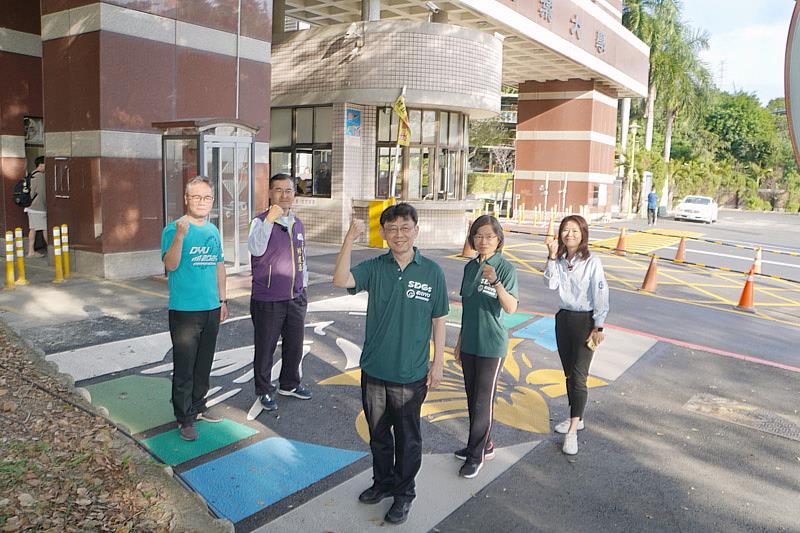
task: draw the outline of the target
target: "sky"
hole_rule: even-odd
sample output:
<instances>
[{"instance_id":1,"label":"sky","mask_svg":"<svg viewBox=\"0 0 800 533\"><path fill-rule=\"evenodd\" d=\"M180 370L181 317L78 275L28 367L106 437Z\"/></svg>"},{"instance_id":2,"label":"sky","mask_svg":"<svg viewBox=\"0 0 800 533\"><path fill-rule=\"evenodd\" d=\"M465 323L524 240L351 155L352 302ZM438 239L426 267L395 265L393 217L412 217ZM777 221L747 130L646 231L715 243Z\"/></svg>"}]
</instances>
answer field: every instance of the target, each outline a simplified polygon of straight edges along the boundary
<instances>
[{"instance_id":1,"label":"sky","mask_svg":"<svg viewBox=\"0 0 800 533\"><path fill-rule=\"evenodd\" d=\"M741 90L757 94L763 104L774 98L784 96L784 68L785 50L791 16L795 4L795 0L683 0L683 18L690 26L707 30L710 35L710 48L701 55L709 66L718 87L727 91Z\"/></svg>"}]
</instances>

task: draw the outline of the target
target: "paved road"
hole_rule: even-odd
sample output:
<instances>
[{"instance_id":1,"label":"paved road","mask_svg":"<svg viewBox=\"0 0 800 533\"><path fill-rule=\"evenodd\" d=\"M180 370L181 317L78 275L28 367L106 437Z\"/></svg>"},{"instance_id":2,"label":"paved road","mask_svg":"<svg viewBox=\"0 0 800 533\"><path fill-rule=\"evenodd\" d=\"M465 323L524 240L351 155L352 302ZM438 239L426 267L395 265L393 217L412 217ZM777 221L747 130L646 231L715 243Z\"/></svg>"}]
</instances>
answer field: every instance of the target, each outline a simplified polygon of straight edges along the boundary
<instances>
[{"instance_id":1,"label":"paved road","mask_svg":"<svg viewBox=\"0 0 800 533\"><path fill-rule=\"evenodd\" d=\"M516 341L501 378L495 438L499 457L473 481L459 479L450 452L461 445L467 430L458 366L448 363L448 385L428 400L424 422L425 468L411 521L398 531L481 531L800 531L800 506L795 505L800 477L800 355L800 328L752 316L740 315L622 290L612 290L609 341L594 362L586 430L580 434L581 453L573 459L560 454L560 440L549 428L567 414L549 320L558 304L537 273L520 273L524 313L513 327ZM249 319L229 321L221 329L213 386L214 411L228 419L220 428L201 428L207 448L187 448L175 439L168 402L170 355L163 284L144 279L120 284L80 278L59 287L36 285L5 295L0 316L76 376L98 405L103 405L209 500L213 508L235 521L237 531L270 530L348 531L382 529L382 507L361 507L353 497L369 480L368 448L359 421L357 350L363 339L363 317L357 300L347 300L326 281L335 260L335 249L320 247L309 262L316 280L309 292L314 309L309 315L308 350L303 377L316 392L312 402L282 400L278 418L265 412L252 421L246 416L253 399L248 373L253 329ZM771 216L740 224L724 213L719 225L676 224L682 229L728 233L750 231L754 243L797 248L796 218ZM457 294L463 262L452 258L453 250L429 251L444 268L454 302L447 343L453 345L458 329ZM247 290L239 290L230 307L235 317L247 317ZM381 252L361 249L354 254L359 260ZM512 237L510 243L525 243L525 238Z\"/></svg>"}]
</instances>

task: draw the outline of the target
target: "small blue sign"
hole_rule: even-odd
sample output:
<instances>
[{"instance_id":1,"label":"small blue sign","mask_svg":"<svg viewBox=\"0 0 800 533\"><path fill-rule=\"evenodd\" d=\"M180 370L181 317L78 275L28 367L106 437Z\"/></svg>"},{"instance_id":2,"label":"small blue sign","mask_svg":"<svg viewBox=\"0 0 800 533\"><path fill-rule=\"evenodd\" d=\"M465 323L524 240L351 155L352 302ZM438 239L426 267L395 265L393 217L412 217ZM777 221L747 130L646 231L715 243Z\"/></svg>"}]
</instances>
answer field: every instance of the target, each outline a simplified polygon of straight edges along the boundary
<instances>
[{"instance_id":1,"label":"small blue sign","mask_svg":"<svg viewBox=\"0 0 800 533\"><path fill-rule=\"evenodd\" d=\"M360 110L350 108L346 108L346 120L345 135L352 137L360 137L361 119L361 114Z\"/></svg>"}]
</instances>

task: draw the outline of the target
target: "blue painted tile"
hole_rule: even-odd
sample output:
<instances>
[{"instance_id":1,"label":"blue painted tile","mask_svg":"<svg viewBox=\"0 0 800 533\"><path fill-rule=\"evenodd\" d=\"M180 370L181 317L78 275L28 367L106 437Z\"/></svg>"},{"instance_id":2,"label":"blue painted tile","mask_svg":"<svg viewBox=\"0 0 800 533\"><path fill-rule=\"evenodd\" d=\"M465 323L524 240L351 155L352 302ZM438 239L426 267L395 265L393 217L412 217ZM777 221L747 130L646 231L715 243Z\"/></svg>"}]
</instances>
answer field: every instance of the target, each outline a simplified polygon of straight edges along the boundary
<instances>
[{"instance_id":1,"label":"blue painted tile","mask_svg":"<svg viewBox=\"0 0 800 533\"><path fill-rule=\"evenodd\" d=\"M557 346L555 336L555 318L544 317L519 330L513 332L512 337L531 339L537 344L551 351L557 351Z\"/></svg>"},{"instance_id":2,"label":"blue painted tile","mask_svg":"<svg viewBox=\"0 0 800 533\"><path fill-rule=\"evenodd\" d=\"M187 471L183 475L187 482L202 495L215 511L233 522L237 522L316 482L365 456L365 453L317 445L277 437L263 440Z\"/></svg>"}]
</instances>

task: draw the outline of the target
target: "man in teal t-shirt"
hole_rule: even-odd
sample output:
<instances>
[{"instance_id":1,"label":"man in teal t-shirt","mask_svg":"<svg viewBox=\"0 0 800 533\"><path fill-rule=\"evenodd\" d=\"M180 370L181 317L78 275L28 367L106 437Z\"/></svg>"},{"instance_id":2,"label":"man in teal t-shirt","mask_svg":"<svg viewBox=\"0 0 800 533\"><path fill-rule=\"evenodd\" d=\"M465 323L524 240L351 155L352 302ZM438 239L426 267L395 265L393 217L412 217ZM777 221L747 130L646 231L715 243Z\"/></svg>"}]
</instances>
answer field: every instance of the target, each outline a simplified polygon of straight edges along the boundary
<instances>
[{"instance_id":1,"label":"man in teal t-shirt","mask_svg":"<svg viewBox=\"0 0 800 533\"><path fill-rule=\"evenodd\" d=\"M214 197L209 179L198 176L187 182L185 193L186 215L166 226L163 231L161 243L162 259L168 274L169 298L169 325L173 348L172 404L180 429L181 438L191 441L199 438L194 424L197 418L211 422L220 422L221 419L206 413L205 397L209 389L209 382L219 326L227 317L225 268L219 230L205 219L213 207Z\"/></svg>"},{"instance_id":2,"label":"man in teal t-shirt","mask_svg":"<svg viewBox=\"0 0 800 533\"><path fill-rule=\"evenodd\" d=\"M380 234L389 244L390 252L363 262L351 269L351 254L354 242L364 231L364 223L356 219L348 231L337 259L333 282L335 286L348 289L351 294L365 290L369 293L365 342L360 361L363 408L369 428L373 465L373 485L361 493L359 499L362 503L375 504L390 496L395 499L384 519L396 525L406 521L415 495L415 477L421 465L422 453L420 410L429 388L435 388L442 380L445 336L445 319L449 312L448 295L443 271L436 263L422 255L413 245L419 233L417 212L410 204L400 203L385 209L380 218ZM431 333L434 343L434 358L429 368Z\"/></svg>"}]
</instances>

